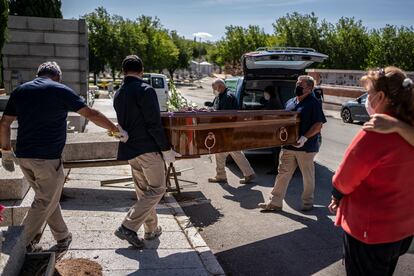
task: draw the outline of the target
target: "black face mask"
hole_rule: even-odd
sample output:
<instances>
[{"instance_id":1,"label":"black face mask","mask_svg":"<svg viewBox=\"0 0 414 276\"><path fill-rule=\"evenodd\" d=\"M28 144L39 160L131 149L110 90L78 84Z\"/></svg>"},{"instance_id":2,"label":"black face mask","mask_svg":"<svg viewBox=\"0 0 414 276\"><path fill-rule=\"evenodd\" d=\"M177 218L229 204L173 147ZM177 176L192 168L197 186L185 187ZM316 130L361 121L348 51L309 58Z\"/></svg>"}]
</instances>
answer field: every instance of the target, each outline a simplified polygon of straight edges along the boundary
<instances>
[{"instance_id":1,"label":"black face mask","mask_svg":"<svg viewBox=\"0 0 414 276\"><path fill-rule=\"evenodd\" d=\"M304 88L300 86L296 86L295 89L295 95L298 96L302 96L304 94L303 89Z\"/></svg>"}]
</instances>

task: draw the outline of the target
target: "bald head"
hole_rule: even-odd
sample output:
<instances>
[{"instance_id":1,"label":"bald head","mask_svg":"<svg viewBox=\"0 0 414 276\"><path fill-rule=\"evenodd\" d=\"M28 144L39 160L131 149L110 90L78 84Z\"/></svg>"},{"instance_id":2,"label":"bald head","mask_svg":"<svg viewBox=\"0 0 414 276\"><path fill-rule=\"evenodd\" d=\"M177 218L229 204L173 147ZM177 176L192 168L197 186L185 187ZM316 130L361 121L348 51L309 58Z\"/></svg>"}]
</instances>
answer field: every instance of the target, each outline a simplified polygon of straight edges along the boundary
<instances>
[{"instance_id":1,"label":"bald head","mask_svg":"<svg viewBox=\"0 0 414 276\"><path fill-rule=\"evenodd\" d=\"M226 88L226 86L224 80L220 79L215 79L212 84L212 88L220 93L224 92Z\"/></svg>"}]
</instances>

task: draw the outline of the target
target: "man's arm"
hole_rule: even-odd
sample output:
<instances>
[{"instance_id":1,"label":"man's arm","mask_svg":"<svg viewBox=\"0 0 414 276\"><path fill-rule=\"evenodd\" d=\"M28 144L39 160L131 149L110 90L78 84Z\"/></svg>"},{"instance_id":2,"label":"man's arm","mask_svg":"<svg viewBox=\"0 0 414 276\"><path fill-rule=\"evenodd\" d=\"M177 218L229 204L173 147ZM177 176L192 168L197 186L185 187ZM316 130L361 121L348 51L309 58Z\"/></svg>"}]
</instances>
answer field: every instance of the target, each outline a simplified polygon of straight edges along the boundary
<instances>
[{"instance_id":1,"label":"man's arm","mask_svg":"<svg viewBox=\"0 0 414 276\"><path fill-rule=\"evenodd\" d=\"M321 131L323 124L322 122L318 122L314 124L313 124L311 128L306 132L304 136L309 139L310 138L316 135L321 132Z\"/></svg>"},{"instance_id":2,"label":"man's arm","mask_svg":"<svg viewBox=\"0 0 414 276\"><path fill-rule=\"evenodd\" d=\"M13 122L16 118L17 117L13 116L3 115L0 121L0 136L1 148L4 150L11 150L11 137L10 139L11 133L11 129L10 127Z\"/></svg>"},{"instance_id":3,"label":"man's arm","mask_svg":"<svg viewBox=\"0 0 414 276\"><path fill-rule=\"evenodd\" d=\"M396 132L401 136L409 143L414 147L414 126L410 125L399 120L391 116L384 114L374 114L368 122L364 124L363 129L366 131L371 131L381 133L392 133Z\"/></svg>"},{"instance_id":4,"label":"man's arm","mask_svg":"<svg viewBox=\"0 0 414 276\"><path fill-rule=\"evenodd\" d=\"M87 106L86 106L77 111L80 115L86 118L94 123L99 126L113 132L118 132L118 130L117 126L113 123L104 115L100 112L94 109L92 109Z\"/></svg>"}]
</instances>

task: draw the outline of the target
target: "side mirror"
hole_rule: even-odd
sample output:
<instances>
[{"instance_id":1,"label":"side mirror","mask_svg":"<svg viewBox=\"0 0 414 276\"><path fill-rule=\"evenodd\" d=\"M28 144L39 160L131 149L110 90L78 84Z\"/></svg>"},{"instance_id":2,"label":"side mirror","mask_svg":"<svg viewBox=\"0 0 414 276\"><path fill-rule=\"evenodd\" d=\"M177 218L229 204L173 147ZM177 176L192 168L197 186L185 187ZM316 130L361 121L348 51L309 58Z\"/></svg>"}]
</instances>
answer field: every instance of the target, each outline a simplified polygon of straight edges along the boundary
<instances>
[{"instance_id":1,"label":"side mirror","mask_svg":"<svg viewBox=\"0 0 414 276\"><path fill-rule=\"evenodd\" d=\"M361 98L357 98L357 101L360 105L362 100L361 99Z\"/></svg>"},{"instance_id":2,"label":"side mirror","mask_svg":"<svg viewBox=\"0 0 414 276\"><path fill-rule=\"evenodd\" d=\"M204 106L209 107L213 107L213 102L209 101L205 101L207 102L204 102Z\"/></svg>"}]
</instances>

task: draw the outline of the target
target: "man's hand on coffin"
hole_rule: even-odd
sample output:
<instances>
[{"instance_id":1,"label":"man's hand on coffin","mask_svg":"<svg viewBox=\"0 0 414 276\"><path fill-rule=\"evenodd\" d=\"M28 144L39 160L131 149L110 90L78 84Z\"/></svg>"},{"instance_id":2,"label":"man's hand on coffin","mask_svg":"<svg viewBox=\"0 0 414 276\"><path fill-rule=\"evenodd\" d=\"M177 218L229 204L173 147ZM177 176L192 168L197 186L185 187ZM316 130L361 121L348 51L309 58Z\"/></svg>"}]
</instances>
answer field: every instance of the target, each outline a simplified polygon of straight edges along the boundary
<instances>
[{"instance_id":1,"label":"man's hand on coffin","mask_svg":"<svg viewBox=\"0 0 414 276\"><path fill-rule=\"evenodd\" d=\"M176 158L177 157L181 157L181 154L178 153L171 149L172 150L164 151L163 150L162 154L164 161L168 164L175 162Z\"/></svg>"},{"instance_id":2,"label":"man's hand on coffin","mask_svg":"<svg viewBox=\"0 0 414 276\"><path fill-rule=\"evenodd\" d=\"M13 172L15 169L14 163L18 164L17 161L17 160L12 150L1 150L2 158L1 156L2 161L1 163L5 170L10 171L8 172Z\"/></svg>"},{"instance_id":3,"label":"man's hand on coffin","mask_svg":"<svg viewBox=\"0 0 414 276\"><path fill-rule=\"evenodd\" d=\"M293 145L294 147L299 148L303 147L306 142L309 139L304 136L301 136L297 141L295 145Z\"/></svg>"}]
</instances>

